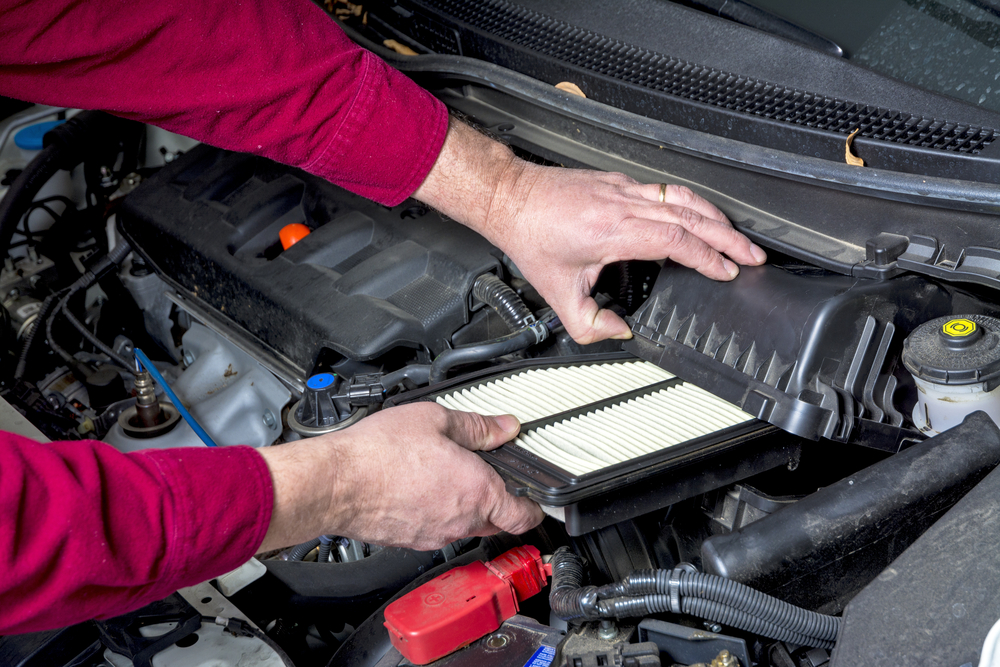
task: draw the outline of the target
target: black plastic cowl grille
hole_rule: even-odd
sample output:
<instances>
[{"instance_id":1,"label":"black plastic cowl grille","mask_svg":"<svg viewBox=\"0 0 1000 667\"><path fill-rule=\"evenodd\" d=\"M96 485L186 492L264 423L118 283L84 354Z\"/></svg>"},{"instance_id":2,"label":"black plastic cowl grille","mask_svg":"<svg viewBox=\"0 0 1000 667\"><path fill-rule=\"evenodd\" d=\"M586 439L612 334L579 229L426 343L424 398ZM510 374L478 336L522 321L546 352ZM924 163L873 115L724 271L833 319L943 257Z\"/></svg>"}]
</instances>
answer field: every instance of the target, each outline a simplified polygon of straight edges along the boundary
<instances>
[{"instance_id":1,"label":"black plastic cowl grille","mask_svg":"<svg viewBox=\"0 0 1000 667\"><path fill-rule=\"evenodd\" d=\"M993 142L997 134L995 130L929 118L827 97L705 67L625 43L569 24L503 0L468 2L461 0L422 0L422 4L495 37L574 66L627 83L730 111L832 132L849 133L859 128L861 136L917 147L975 154ZM438 52L458 54L458 45L441 38L436 22L415 16L415 31L428 38L426 45Z\"/></svg>"}]
</instances>

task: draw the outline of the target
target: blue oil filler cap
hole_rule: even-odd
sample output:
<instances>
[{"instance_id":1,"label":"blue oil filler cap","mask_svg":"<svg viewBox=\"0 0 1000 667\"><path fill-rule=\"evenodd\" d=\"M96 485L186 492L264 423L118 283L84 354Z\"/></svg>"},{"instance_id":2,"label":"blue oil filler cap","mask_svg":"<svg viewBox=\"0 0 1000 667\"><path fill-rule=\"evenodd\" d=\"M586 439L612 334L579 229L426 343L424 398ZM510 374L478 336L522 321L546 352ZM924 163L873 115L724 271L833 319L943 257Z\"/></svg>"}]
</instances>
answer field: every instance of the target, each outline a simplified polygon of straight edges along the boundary
<instances>
[{"instance_id":1,"label":"blue oil filler cap","mask_svg":"<svg viewBox=\"0 0 1000 667\"><path fill-rule=\"evenodd\" d=\"M310 389L316 391L320 391L333 386L336 380L336 375L331 373L322 373L311 376L307 381L306 386Z\"/></svg>"},{"instance_id":2,"label":"blue oil filler cap","mask_svg":"<svg viewBox=\"0 0 1000 667\"><path fill-rule=\"evenodd\" d=\"M64 120L56 120L37 123L24 128L16 133L14 139L15 145L20 148L26 150L43 150L43 138L46 133L55 127L65 122Z\"/></svg>"}]
</instances>

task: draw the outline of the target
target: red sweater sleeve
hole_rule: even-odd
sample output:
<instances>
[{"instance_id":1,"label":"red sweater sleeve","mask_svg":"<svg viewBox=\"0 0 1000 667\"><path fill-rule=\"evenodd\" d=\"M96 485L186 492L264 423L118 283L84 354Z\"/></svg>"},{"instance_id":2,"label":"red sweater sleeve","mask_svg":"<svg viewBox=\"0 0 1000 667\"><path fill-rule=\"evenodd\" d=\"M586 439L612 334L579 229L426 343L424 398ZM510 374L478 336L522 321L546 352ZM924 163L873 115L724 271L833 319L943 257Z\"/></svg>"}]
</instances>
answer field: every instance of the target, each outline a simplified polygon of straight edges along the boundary
<instances>
[{"instance_id":1,"label":"red sweater sleeve","mask_svg":"<svg viewBox=\"0 0 1000 667\"><path fill-rule=\"evenodd\" d=\"M40 103L101 110L154 125L227 149L257 154L312 172L363 196L391 206L402 201L422 183L440 151L447 129L447 111L439 101L381 60L352 43L329 16L308 0L160 0L146 3L123 0L0 0L0 94Z\"/></svg>"},{"instance_id":2,"label":"red sweater sleeve","mask_svg":"<svg viewBox=\"0 0 1000 667\"><path fill-rule=\"evenodd\" d=\"M250 558L262 542L270 521L273 502L272 478L262 457L250 447L184 448L124 454L101 442L82 441L42 444L8 433L0 435L0 635L60 627L92 618L109 618L165 597L181 587L198 583L232 570Z\"/></svg>"}]
</instances>

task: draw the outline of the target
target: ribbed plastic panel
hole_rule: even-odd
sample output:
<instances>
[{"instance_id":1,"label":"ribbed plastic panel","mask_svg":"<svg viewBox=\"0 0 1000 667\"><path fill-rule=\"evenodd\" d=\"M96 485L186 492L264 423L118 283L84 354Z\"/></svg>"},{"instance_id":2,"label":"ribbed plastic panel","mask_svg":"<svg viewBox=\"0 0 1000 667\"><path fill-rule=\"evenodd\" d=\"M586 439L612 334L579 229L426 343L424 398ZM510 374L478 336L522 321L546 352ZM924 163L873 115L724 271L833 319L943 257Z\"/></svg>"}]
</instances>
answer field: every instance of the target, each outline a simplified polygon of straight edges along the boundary
<instances>
[{"instance_id":1,"label":"ribbed plastic panel","mask_svg":"<svg viewBox=\"0 0 1000 667\"><path fill-rule=\"evenodd\" d=\"M554 367L527 370L510 376L463 388L437 397L436 401L445 407L487 415L513 414L523 423L534 421L673 378L670 373L649 362L635 361L629 362Z\"/></svg>"},{"instance_id":2,"label":"ribbed plastic panel","mask_svg":"<svg viewBox=\"0 0 1000 667\"><path fill-rule=\"evenodd\" d=\"M590 473L683 443L698 439L724 429L751 421L753 417L728 403L692 385L679 384L600 409L575 416L564 418L554 423L522 433L513 443L575 475Z\"/></svg>"},{"instance_id":3,"label":"ribbed plastic panel","mask_svg":"<svg viewBox=\"0 0 1000 667\"><path fill-rule=\"evenodd\" d=\"M963 153L978 153L996 139L996 130L918 116L895 110L884 109L815 94L698 65L638 47L577 27L503 0L468 2L460 0L421 0L423 4L500 39L578 67L628 83L735 112L845 134L859 128L861 136L907 145ZM416 37L444 53L458 54L460 46L450 35L448 40L441 39L439 25L426 17L415 16Z\"/></svg>"}]
</instances>

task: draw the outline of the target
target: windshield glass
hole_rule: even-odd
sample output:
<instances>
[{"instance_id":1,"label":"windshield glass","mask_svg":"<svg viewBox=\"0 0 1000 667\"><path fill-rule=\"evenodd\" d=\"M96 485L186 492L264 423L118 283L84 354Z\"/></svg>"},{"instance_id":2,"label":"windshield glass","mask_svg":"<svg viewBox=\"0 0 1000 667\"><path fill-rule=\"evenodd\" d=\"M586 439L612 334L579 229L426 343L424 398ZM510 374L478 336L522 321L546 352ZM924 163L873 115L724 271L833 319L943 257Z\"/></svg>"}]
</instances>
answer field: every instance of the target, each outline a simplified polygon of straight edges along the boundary
<instances>
[{"instance_id":1,"label":"windshield glass","mask_svg":"<svg viewBox=\"0 0 1000 667\"><path fill-rule=\"evenodd\" d=\"M750 0L750 4L780 16L837 43L852 61L902 81L1000 112L1000 0L840 0L836 3L796 0Z\"/></svg>"}]
</instances>

